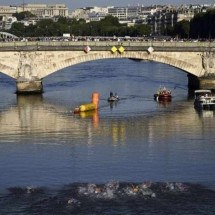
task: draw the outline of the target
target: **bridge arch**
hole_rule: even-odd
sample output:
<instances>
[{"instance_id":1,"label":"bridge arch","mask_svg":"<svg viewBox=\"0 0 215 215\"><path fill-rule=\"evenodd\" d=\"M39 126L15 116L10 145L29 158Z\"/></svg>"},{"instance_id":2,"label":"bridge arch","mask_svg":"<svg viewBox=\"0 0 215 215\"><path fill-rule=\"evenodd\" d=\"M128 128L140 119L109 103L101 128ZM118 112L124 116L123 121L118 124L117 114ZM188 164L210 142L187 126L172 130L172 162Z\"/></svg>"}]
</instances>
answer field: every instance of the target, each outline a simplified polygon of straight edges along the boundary
<instances>
[{"instance_id":1,"label":"bridge arch","mask_svg":"<svg viewBox=\"0 0 215 215\"><path fill-rule=\"evenodd\" d=\"M16 79L17 78L15 74L16 74L16 70L13 68L9 66L5 65L4 64L0 62L0 73L4 74L5 75L14 79Z\"/></svg>"},{"instance_id":2,"label":"bridge arch","mask_svg":"<svg viewBox=\"0 0 215 215\"><path fill-rule=\"evenodd\" d=\"M136 59L147 60L166 64L172 66L192 75L197 76L202 71L196 65L191 62L186 62L179 58L176 58L169 56L162 55L158 53L149 54L146 52L129 52L121 54L113 54L110 52L99 52L101 53L95 52L97 53L83 54L85 55L82 54L65 58L58 62L56 62L49 66L49 69L44 73L40 75L40 78L43 78L64 68L81 63L97 60L103 59L120 58L131 58Z\"/></svg>"}]
</instances>

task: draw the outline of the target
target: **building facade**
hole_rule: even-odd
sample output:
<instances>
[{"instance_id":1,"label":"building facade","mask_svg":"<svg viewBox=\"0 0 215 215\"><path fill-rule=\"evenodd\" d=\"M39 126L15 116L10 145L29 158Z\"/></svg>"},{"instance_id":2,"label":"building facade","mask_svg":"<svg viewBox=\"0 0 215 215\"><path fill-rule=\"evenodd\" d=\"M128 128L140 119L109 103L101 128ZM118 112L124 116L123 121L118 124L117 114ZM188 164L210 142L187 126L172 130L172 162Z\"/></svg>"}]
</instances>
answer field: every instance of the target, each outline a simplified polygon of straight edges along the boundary
<instances>
[{"instance_id":1,"label":"building facade","mask_svg":"<svg viewBox=\"0 0 215 215\"><path fill-rule=\"evenodd\" d=\"M45 4L24 4L16 8L18 13L26 11L28 11L35 15L35 16L40 17L46 18L46 17L50 18L55 16L59 16L68 17L68 6L67 8L65 4L49 4L51 5Z\"/></svg>"},{"instance_id":2,"label":"building facade","mask_svg":"<svg viewBox=\"0 0 215 215\"><path fill-rule=\"evenodd\" d=\"M132 20L138 18L139 11L139 7L111 7L113 8L108 8L108 15L110 15L118 18L120 20L118 21Z\"/></svg>"}]
</instances>

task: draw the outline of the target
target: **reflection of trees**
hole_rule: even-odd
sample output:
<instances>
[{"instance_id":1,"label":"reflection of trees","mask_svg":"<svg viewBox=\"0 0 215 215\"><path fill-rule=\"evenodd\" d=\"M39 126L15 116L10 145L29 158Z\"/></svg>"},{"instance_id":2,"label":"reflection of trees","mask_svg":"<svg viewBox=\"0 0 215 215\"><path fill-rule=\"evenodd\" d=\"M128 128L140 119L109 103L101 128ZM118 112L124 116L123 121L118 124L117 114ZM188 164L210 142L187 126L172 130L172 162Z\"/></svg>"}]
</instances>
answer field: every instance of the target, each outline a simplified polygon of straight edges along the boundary
<instances>
[{"instance_id":1,"label":"reflection of trees","mask_svg":"<svg viewBox=\"0 0 215 215\"><path fill-rule=\"evenodd\" d=\"M40 132L42 134L51 132L54 135L58 135L59 133L64 131L81 130L82 126L79 119L71 118L66 116L64 110L61 110L61 108L45 103L41 95L17 95L17 106L10 108L6 111L1 113L0 123L1 127L0 132L5 134L14 133L37 133L38 136Z\"/></svg>"},{"instance_id":2,"label":"reflection of trees","mask_svg":"<svg viewBox=\"0 0 215 215\"><path fill-rule=\"evenodd\" d=\"M126 127L124 123L113 123L111 127L112 128L111 132L112 132L113 143L124 143L125 141L126 131Z\"/></svg>"},{"instance_id":3,"label":"reflection of trees","mask_svg":"<svg viewBox=\"0 0 215 215\"><path fill-rule=\"evenodd\" d=\"M11 135L26 136L24 135L35 136L38 138L42 138L45 136L50 135L54 137L61 138L64 136L67 138L86 138L90 140L90 142L94 142L94 138L100 138L111 137L113 144L124 144L128 138L149 140L149 142L155 142L155 138L163 139L189 133L193 135L198 135L204 132L209 132L211 131L206 131L207 125L213 128L214 120L213 114L202 114L201 116L195 112L193 105L178 108L177 110L154 114L150 116L127 117L119 119L99 119L100 110L94 111L84 112L79 115L75 115L71 112L67 115L68 110L58 106L46 103L41 95L21 96L17 96L17 106L9 108L5 111L0 113L0 137Z\"/></svg>"}]
</instances>

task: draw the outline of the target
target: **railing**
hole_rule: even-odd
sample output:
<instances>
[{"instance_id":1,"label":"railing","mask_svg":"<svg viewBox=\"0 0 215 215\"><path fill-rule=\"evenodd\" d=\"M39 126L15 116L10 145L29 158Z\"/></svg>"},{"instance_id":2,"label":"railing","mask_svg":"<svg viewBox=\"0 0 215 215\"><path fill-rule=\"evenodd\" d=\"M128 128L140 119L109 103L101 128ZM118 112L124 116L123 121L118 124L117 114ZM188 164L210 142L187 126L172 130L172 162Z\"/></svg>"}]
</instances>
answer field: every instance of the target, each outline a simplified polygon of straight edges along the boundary
<instances>
[{"instance_id":1,"label":"railing","mask_svg":"<svg viewBox=\"0 0 215 215\"><path fill-rule=\"evenodd\" d=\"M171 42L151 41L125 41L121 42L115 41L30 41L26 42L16 41L14 42L0 42L0 51L5 49L6 48L13 49L20 48L18 49L23 48L26 50L27 47L36 47L34 48L43 47L52 47L52 48L56 47L60 48L61 47L80 47L80 48L84 46L99 47L106 47L119 46L121 45L125 47L148 47L153 46L151 47L170 48L202 48L211 48L214 52L215 48L215 42L174 42L176 41Z\"/></svg>"}]
</instances>

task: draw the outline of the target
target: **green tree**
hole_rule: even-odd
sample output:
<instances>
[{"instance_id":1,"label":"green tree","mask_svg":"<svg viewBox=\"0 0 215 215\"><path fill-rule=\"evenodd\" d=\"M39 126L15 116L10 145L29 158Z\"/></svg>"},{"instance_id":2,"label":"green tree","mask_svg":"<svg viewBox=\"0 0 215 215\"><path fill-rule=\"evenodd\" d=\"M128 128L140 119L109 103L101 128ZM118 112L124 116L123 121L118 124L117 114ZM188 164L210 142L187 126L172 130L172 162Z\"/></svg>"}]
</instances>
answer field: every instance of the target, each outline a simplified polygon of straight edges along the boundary
<instances>
[{"instance_id":1,"label":"green tree","mask_svg":"<svg viewBox=\"0 0 215 215\"><path fill-rule=\"evenodd\" d=\"M210 10L205 13L200 13L195 15L190 24L190 34L192 38L197 38L210 39L215 38L215 9L211 9L213 10Z\"/></svg>"},{"instance_id":2,"label":"green tree","mask_svg":"<svg viewBox=\"0 0 215 215\"><path fill-rule=\"evenodd\" d=\"M189 38L190 30L190 22L185 20L183 20L175 24L174 29L173 31L175 35L179 36L181 38Z\"/></svg>"},{"instance_id":3,"label":"green tree","mask_svg":"<svg viewBox=\"0 0 215 215\"><path fill-rule=\"evenodd\" d=\"M41 34L36 36L55 36L51 33L53 32L51 31L53 28L54 21L50 19L42 19L44 20L40 20L37 24L37 27L38 31L36 31L40 33Z\"/></svg>"},{"instance_id":4,"label":"green tree","mask_svg":"<svg viewBox=\"0 0 215 215\"><path fill-rule=\"evenodd\" d=\"M175 36L174 29L175 28L171 26L167 26L165 30L164 35L173 36Z\"/></svg>"},{"instance_id":5,"label":"green tree","mask_svg":"<svg viewBox=\"0 0 215 215\"><path fill-rule=\"evenodd\" d=\"M25 12L15 13L11 15L15 17L16 17L18 21L24 20L26 18L36 17L36 16L32 14L32 13L28 11L23 11Z\"/></svg>"},{"instance_id":6,"label":"green tree","mask_svg":"<svg viewBox=\"0 0 215 215\"><path fill-rule=\"evenodd\" d=\"M82 19L79 19L78 22L79 25L83 25L86 24L86 20Z\"/></svg>"},{"instance_id":7,"label":"green tree","mask_svg":"<svg viewBox=\"0 0 215 215\"><path fill-rule=\"evenodd\" d=\"M65 17L59 17L57 22L63 24L68 24L69 23L69 19Z\"/></svg>"},{"instance_id":8,"label":"green tree","mask_svg":"<svg viewBox=\"0 0 215 215\"><path fill-rule=\"evenodd\" d=\"M148 25L140 24L142 25L138 25L136 26L137 30L137 34L139 34L136 36L149 36L151 32L151 29L149 25Z\"/></svg>"},{"instance_id":9,"label":"green tree","mask_svg":"<svg viewBox=\"0 0 215 215\"><path fill-rule=\"evenodd\" d=\"M114 17L110 15L106 16L105 18L100 21L100 24L103 26L120 26L120 25L119 21L117 17Z\"/></svg>"},{"instance_id":10,"label":"green tree","mask_svg":"<svg viewBox=\"0 0 215 215\"><path fill-rule=\"evenodd\" d=\"M26 31L25 32L25 27L23 23L14 22L11 27L10 31L9 32L19 37L25 37Z\"/></svg>"},{"instance_id":11,"label":"green tree","mask_svg":"<svg viewBox=\"0 0 215 215\"><path fill-rule=\"evenodd\" d=\"M111 16L107 16L99 22L94 22L86 23L86 20L82 19L79 20L62 17L58 17L57 23L51 19L44 19L39 21L34 25L24 26L23 24L19 23L14 24L11 29L10 32L18 36L31 37L42 37L61 36L65 33L70 33L71 35L78 36L122 36L122 37L126 35L135 37L137 36L150 35L150 27L146 25L138 25L131 27L129 27L123 24L120 24L118 18Z\"/></svg>"}]
</instances>

